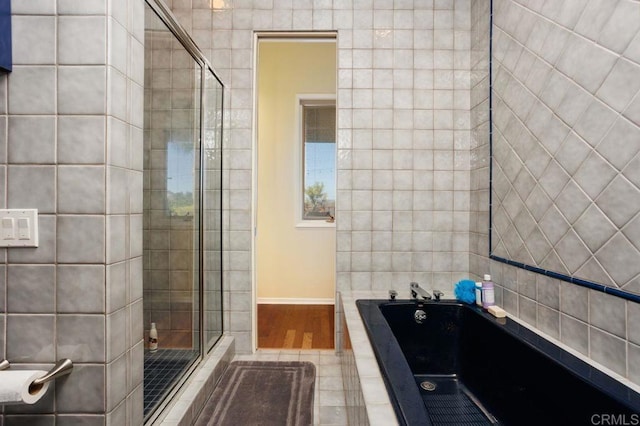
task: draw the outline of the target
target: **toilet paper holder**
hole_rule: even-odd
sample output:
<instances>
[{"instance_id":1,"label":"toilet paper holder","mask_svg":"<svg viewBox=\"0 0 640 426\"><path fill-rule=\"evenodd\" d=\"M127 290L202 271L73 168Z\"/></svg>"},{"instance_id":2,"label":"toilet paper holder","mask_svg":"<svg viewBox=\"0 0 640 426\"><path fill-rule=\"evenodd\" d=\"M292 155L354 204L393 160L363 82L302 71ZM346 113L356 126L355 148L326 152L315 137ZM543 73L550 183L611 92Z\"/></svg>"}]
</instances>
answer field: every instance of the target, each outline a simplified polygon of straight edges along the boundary
<instances>
[{"instance_id":1,"label":"toilet paper holder","mask_svg":"<svg viewBox=\"0 0 640 426\"><path fill-rule=\"evenodd\" d=\"M32 385L41 385L49 381L55 380L57 378L65 375L70 374L73 368L73 364L71 360L66 358L58 361L50 371L42 377L35 380ZM10 365L9 361L3 359L0 363L0 371L8 369Z\"/></svg>"}]
</instances>

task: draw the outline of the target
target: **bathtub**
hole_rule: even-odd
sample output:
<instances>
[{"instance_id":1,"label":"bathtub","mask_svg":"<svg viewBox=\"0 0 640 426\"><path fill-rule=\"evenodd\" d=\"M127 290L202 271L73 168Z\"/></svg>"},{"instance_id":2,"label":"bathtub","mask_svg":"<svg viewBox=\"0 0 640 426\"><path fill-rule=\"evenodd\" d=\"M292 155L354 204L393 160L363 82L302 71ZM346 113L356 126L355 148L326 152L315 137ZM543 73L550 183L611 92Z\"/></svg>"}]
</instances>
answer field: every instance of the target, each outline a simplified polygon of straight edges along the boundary
<instances>
[{"instance_id":1,"label":"bathtub","mask_svg":"<svg viewBox=\"0 0 640 426\"><path fill-rule=\"evenodd\" d=\"M399 423L404 425L473 424L529 425L578 425L609 424L640 425L640 394L510 318L495 318L477 307L451 301L429 302L375 300L356 300L356 302Z\"/></svg>"}]
</instances>

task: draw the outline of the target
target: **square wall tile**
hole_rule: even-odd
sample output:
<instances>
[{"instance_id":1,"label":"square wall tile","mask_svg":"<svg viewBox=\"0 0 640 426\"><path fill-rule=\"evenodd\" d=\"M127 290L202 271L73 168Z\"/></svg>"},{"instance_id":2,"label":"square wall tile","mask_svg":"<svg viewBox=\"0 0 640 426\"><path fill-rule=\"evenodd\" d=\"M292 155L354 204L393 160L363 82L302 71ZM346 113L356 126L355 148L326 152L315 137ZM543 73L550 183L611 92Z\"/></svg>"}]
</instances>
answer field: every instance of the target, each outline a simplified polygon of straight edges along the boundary
<instances>
[{"instance_id":1,"label":"square wall tile","mask_svg":"<svg viewBox=\"0 0 640 426\"><path fill-rule=\"evenodd\" d=\"M7 178L8 182L7 188L8 208L37 208L39 213L55 213L55 166L9 166ZM34 182L39 182L35 186Z\"/></svg>"},{"instance_id":2,"label":"square wall tile","mask_svg":"<svg viewBox=\"0 0 640 426\"><path fill-rule=\"evenodd\" d=\"M628 376L631 381L635 383L640 383L640 346L628 343Z\"/></svg>"},{"instance_id":3,"label":"square wall tile","mask_svg":"<svg viewBox=\"0 0 640 426\"><path fill-rule=\"evenodd\" d=\"M0 268L0 309L6 313L6 288L7 290L6 281L6 266L2 265ZM0 335L4 335L4 329L0 327ZM0 357L2 353L2 351L0 348Z\"/></svg>"},{"instance_id":4,"label":"square wall tile","mask_svg":"<svg viewBox=\"0 0 640 426\"><path fill-rule=\"evenodd\" d=\"M98 65L106 63L106 39L107 35L106 26L106 16L60 16L58 19L58 30L57 45L58 63L62 65Z\"/></svg>"},{"instance_id":5,"label":"square wall tile","mask_svg":"<svg viewBox=\"0 0 640 426\"><path fill-rule=\"evenodd\" d=\"M127 309L121 309L107 316L106 331L107 329L106 339L107 349L107 362L111 362L124 354L128 347L127 318Z\"/></svg>"},{"instance_id":6,"label":"square wall tile","mask_svg":"<svg viewBox=\"0 0 640 426\"><path fill-rule=\"evenodd\" d=\"M626 310L627 303L624 299L606 294L598 291L590 290L589 300L590 308L590 323L599 328L622 338L626 338L627 325L626 324L627 319Z\"/></svg>"},{"instance_id":7,"label":"square wall tile","mask_svg":"<svg viewBox=\"0 0 640 426\"><path fill-rule=\"evenodd\" d=\"M104 213L105 209L105 170L104 166L58 166L58 213Z\"/></svg>"},{"instance_id":8,"label":"square wall tile","mask_svg":"<svg viewBox=\"0 0 640 426\"><path fill-rule=\"evenodd\" d=\"M58 112L61 114L104 114L106 111L106 91L107 83L105 66L60 66L58 69L58 95L57 100Z\"/></svg>"},{"instance_id":9,"label":"square wall tile","mask_svg":"<svg viewBox=\"0 0 640 426\"><path fill-rule=\"evenodd\" d=\"M6 315L6 355L8 359L18 359L22 362L29 363L51 363L56 361L54 344L55 340L55 330L54 323L56 318L52 315L10 315Z\"/></svg>"},{"instance_id":10,"label":"square wall tile","mask_svg":"<svg viewBox=\"0 0 640 426\"><path fill-rule=\"evenodd\" d=\"M105 260L105 216L77 215L58 215L57 220L57 250L58 262L63 263L103 263Z\"/></svg>"},{"instance_id":11,"label":"square wall tile","mask_svg":"<svg viewBox=\"0 0 640 426\"><path fill-rule=\"evenodd\" d=\"M106 313L112 313L125 307L127 303L127 266L125 262L121 262L107 266L107 292L106 290L107 298Z\"/></svg>"},{"instance_id":12,"label":"square wall tile","mask_svg":"<svg viewBox=\"0 0 640 426\"><path fill-rule=\"evenodd\" d=\"M110 214L122 214L127 213L127 209L129 196L128 177L128 171L125 169L117 167L108 167L107 172L108 185L107 194L107 212Z\"/></svg>"},{"instance_id":13,"label":"square wall tile","mask_svg":"<svg viewBox=\"0 0 640 426\"><path fill-rule=\"evenodd\" d=\"M8 119L6 115L2 115L4 116L0 116L0 161L4 163L6 160L6 156L8 137L7 131L8 127ZM6 97L1 93L3 85L0 79L0 99L6 99ZM2 102L0 102L0 110L3 110Z\"/></svg>"},{"instance_id":14,"label":"square wall tile","mask_svg":"<svg viewBox=\"0 0 640 426\"><path fill-rule=\"evenodd\" d=\"M92 415L82 414L71 414L65 415L61 414L56 416L56 420L58 425L72 426L103 426L105 423L105 416L96 414Z\"/></svg>"},{"instance_id":15,"label":"square wall tile","mask_svg":"<svg viewBox=\"0 0 640 426\"><path fill-rule=\"evenodd\" d=\"M105 162L105 117L97 116L90 116L74 115L72 116L58 116L57 137L57 150L58 162L64 164L99 164Z\"/></svg>"},{"instance_id":16,"label":"square wall tile","mask_svg":"<svg viewBox=\"0 0 640 426\"><path fill-rule=\"evenodd\" d=\"M54 116L10 116L8 123L8 162L13 163L50 164L55 164L55 136L56 120Z\"/></svg>"},{"instance_id":17,"label":"square wall tile","mask_svg":"<svg viewBox=\"0 0 640 426\"><path fill-rule=\"evenodd\" d=\"M108 164L110 165L122 167L127 167L129 162L129 140L130 136L129 131L129 127L126 122L112 117L107 117L108 151Z\"/></svg>"},{"instance_id":18,"label":"square wall tile","mask_svg":"<svg viewBox=\"0 0 640 426\"><path fill-rule=\"evenodd\" d=\"M5 419L4 426L19 426L23 425L28 424L36 426L55 426L56 417L53 415L38 415L32 414L16 415L8 414L4 417ZM35 404L39 406L39 403Z\"/></svg>"},{"instance_id":19,"label":"square wall tile","mask_svg":"<svg viewBox=\"0 0 640 426\"><path fill-rule=\"evenodd\" d=\"M6 354L5 335L5 330L6 316L0 316L0 357L3 357L3 360L7 358ZM3 286L0 286L0 290L1 288Z\"/></svg>"},{"instance_id":20,"label":"square wall tile","mask_svg":"<svg viewBox=\"0 0 640 426\"><path fill-rule=\"evenodd\" d=\"M591 326L589 330L590 349L589 356L595 361L609 368L620 375L626 375L626 343L625 341L610 334Z\"/></svg>"},{"instance_id":21,"label":"square wall tile","mask_svg":"<svg viewBox=\"0 0 640 426\"><path fill-rule=\"evenodd\" d=\"M104 362L105 356L105 315L58 315L56 324L57 338L57 354L58 358L68 358L72 360L76 363L99 362Z\"/></svg>"},{"instance_id":22,"label":"square wall tile","mask_svg":"<svg viewBox=\"0 0 640 426\"><path fill-rule=\"evenodd\" d=\"M52 114L56 113L56 68L52 66L14 66L9 80L8 78L8 105L10 114Z\"/></svg>"},{"instance_id":23,"label":"square wall tile","mask_svg":"<svg viewBox=\"0 0 640 426\"><path fill-rule=\"evenodd\" d=\"M32 0L28 2L12 2L12 9L12 14L37 15L54 15L56 12L56 0Z\"/></svg>"},{"instance_id":24,"label":"square wall tile","mask_svg":"<svg viewBox=\"0 0 640 426\"><path fill-rule=\"evenodd\" d=\"M74 0L57 0L58 4L58 13L62 15L98 15L107 13L107 3L101 0L86 0L82 2L78 2Z\"/></svg>"},{"instance_id":25,"label":"square wall tile","mask_svg":"<svg viewBox=\"0 0 640 426\"><path fill-rule=\"evenodd\" d=\"M560 340L572 348L585 355L588 355L589 349L589 328L587 324L572 317L567 315L561 314L560 317Z\"/></svg>"},{"instance_id":26,"label":"square wall tile","mask_svg":"<svg viewBox=\"0 0 640 426\"><path fill-rule=\"evenodd\" d=\"M56 382L56 411L60 413L94 413L99 414L105 412L105 392L106 388L105 377L105 365L87 365L79 364L74 366L73 374L69 375L65 380Z\"/></svg>"},{"instance_id":27,"label":"square wall tile","mask_svg":"<svg viewBox=\"0 0 640 426\"><path fill-rule=\"evenodd\" d=\"M107 399L107 411L109 411L119 404L123 400L126 398L127 392L127 356L123 355L107 365L106 372L107 370L107 381L106 385Z\"/></svg>"},{"instance_id":28,"label":"square wall tile","mask_svg":"<svg viewBox=\"0 0 640 426\"><path fill-rule=\"evenodd\" d=\"M55 267L52 265L9 265L7 277L7 312L16 313L55 313Z\"/></svg>"},{"instance_id":29,"label":"square wall tile","mask_svg":"<svg viewBox=\"0 0 640 426\"><path fill-rule=\"evenodd\" d=\"M57 312L62 313L105 313L105 267L101 265L59 265L56 270L57 271L56 284L57 295L56 299L57 305Z\"/></svg>"},{"instance_id":30,"label":"square wall tile","mask_svg":"<svg viewBox=\"0 0 640 426\"><path fill-rule=\"evenodd\" d=\"M55 17L51 16L25 16L15 15L15 5L12 11L14 15L11 22L12 28L12 43L13 65L19 65L34 64L41 65L56 64L55 36L56 30Z\"/></svg>"}]
</instances>

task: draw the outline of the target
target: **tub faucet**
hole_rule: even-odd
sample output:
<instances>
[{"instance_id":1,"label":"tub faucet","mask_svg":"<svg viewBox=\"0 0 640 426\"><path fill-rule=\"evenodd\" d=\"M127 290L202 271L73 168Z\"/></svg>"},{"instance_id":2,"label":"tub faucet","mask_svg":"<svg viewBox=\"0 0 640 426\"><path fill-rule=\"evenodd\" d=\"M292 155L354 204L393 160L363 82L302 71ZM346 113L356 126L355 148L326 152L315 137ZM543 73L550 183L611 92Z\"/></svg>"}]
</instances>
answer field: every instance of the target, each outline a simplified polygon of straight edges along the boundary
<instances>
[{"instance_id":1,"label":"tub faucet","mask_svg":"<svg viewBox=\"0 0 640 426\"><path fill-rule=\"evenodd\" d=\"M435 301L440 301L441 297L445 294L442 291L435 289L433 291L433 296L435 299Z\"/></svg>"},{"instance_id":2,"label":"tub faucet","mask_svg":"<svg viewBox=\"0 0 640 426\"><path fill-rule=\"evenodd\" d=\"M388 291L389 296L389 300L393 301L394 300L396 299L397 295L397 291L396 291L392 289Z\"/></svg>"},{"instance_id":3,"label":"tub faucet","mask_svg":"<svg viewBox=\"0 0 640 426\"><path fill-rule=\"evenodd\" d=\"M412 282L410 283L410 287L411 295L412 299L418 299L419 297L423 300L431 300L431 295L416 282Z\"/></svg>"}]
</instances>

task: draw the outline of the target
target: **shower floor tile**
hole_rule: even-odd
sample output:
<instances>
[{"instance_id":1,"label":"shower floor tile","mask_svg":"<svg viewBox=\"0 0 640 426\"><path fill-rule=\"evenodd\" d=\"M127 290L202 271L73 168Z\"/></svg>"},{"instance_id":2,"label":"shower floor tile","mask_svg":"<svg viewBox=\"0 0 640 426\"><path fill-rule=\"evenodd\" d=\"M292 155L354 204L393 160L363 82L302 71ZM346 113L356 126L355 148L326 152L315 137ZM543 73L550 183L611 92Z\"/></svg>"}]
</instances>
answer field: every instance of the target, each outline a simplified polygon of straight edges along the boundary
<instances>
[{"instance_id":1,"label":"shower floor tile","mask_svg":"<svg viewBox=\"0 0 640 426\"><path fill-rule=\"evenodd\" d=\"M146 416L164 397L174 384L179 378L181 374L198 355L196 351L185 349L159 349L153 353L145 350L144 361L144 415Z\"/></svg>"}]
</instances>

